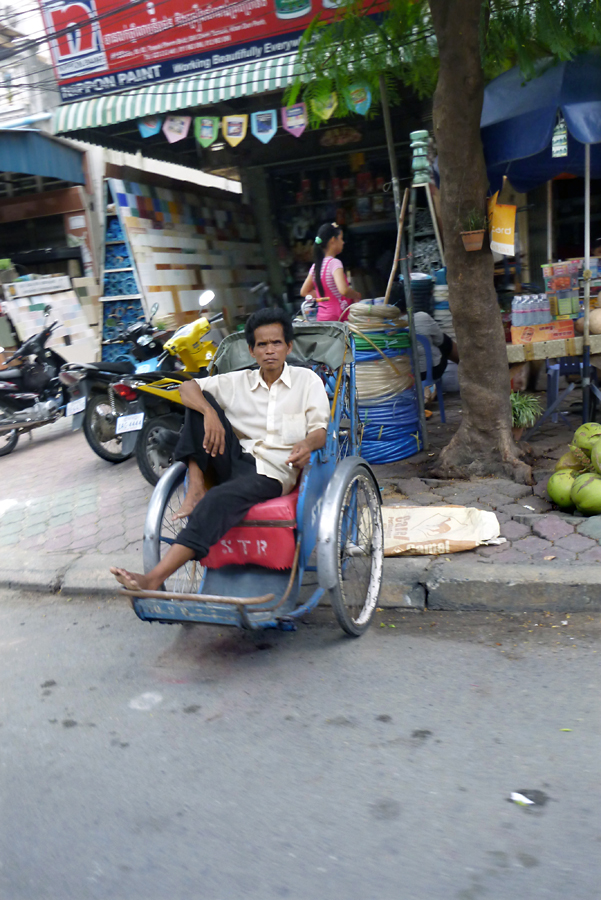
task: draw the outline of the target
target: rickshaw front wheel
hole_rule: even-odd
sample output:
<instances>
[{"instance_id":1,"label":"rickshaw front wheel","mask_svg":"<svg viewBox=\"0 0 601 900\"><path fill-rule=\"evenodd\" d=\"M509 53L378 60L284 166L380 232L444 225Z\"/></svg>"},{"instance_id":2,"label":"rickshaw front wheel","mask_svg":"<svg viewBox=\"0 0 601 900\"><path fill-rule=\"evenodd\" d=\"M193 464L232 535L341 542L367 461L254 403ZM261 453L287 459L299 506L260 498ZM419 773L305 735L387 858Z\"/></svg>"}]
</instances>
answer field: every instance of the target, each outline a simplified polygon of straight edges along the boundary
<instances>
[{"instance_id":1,"label":"rickshaw front wheel","mask_svg":"<svg viewBox=\"0 0 601 900\"><path fill-rule=\"evenodd\" d=\"M383 566L383 527L379 488L369 465L359 457L348 457L337 466L325 495L320 521L317 551L318 575L321 586L329 589L332 607L341 628L350 636L360 636L370 624L379 597Z\"/></svg>"},{"instance_id":2,"label":"rickshaw front wheel","mask_svg":"<svg viewBox=\"0 0 601 900\"><path fill-rule=\"evenodd\" d=\"M173 522L173 516L182 505L186 490L186 466L179 461L167 469L155 487L149 504L144 528L143 551L144 571L147 573L154 568L172 545L187 521L179 519ZM205 569L196 560L191 560L179 569L164 583L163 588L166 592L198 593Z\"/></svg>"}]
</instances>

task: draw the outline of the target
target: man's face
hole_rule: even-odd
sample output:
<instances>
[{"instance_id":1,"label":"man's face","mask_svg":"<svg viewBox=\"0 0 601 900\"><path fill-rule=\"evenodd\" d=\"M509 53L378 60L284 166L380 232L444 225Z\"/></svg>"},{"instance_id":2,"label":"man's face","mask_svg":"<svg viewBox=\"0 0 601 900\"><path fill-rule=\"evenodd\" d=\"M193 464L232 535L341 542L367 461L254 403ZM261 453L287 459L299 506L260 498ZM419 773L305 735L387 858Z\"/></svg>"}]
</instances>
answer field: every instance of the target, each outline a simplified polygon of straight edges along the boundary
<instances>
[{"instance_id":1,"label":"man's face","mask_svg":"<svg viewBox=\"0 0 601 900\"><path fill-rule=\"evenodd\" d=\"M256 360L261 368L267 372L273 372L281 370L288 355L292 349L292 344L286 344L282 325L278 323L259 327L255 329L255 349L249 349L251 354Z\"/></svg>"}]
</instances>

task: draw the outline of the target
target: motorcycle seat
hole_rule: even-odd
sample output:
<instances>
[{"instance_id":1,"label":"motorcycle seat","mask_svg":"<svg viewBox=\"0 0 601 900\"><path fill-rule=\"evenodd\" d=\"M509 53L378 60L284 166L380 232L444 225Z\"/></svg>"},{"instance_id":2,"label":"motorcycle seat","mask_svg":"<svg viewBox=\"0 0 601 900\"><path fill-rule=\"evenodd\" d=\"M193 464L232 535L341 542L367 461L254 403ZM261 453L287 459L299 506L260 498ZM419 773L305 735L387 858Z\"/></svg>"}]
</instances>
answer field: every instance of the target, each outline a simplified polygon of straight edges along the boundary
<instances>
[{"instance_id":1,"label":"motorcycle seat","mask_svg":"<svg viewBox=\"0 0 601 900\"><path fill-rule=\"evenodd\" d=\"M99 363L88 364L97 370L119 375L125 375L134 374L135 369L132 363L128 362L99 362Z\"/></svg>"},{"instance_id":2,"label":"motorcycle seat","mask_svg":"<svg viewBox=\"0 0 601 900\"><path fill-rule=\"evenodd\" d=\"M18 368L13 368L11 369L0 370L0 381L14 381L22 376L22 370Z\"/></svg>"}]
</instances>

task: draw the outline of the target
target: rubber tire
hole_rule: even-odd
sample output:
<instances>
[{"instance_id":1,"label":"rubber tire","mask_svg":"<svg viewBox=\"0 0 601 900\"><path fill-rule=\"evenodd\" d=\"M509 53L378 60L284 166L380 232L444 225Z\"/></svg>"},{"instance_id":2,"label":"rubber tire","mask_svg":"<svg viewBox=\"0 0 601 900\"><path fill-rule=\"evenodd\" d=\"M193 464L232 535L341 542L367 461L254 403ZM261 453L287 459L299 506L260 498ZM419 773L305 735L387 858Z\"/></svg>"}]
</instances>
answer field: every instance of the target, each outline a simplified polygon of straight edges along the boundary
<instances>
[{"instance_id":1,"label":"rubber tire","mask_svg":"<svg viewBox=\"0 0 601 900\"><path fill-rule=\"evenodd\" d=\"M180 505L185 493L185 480L187 472L184 463L176 463L166 471L155 488L148 507L144 530L143 551L144 570L146 574L157 565L161 557L161 534L168 534L171 539L184 527L186 521L180 520L173 525L170 520L172 515ZM196 561L191 560L175 572L162 587L162 590L183 593L197 593L205 570ZM179 494L172 505L172 499L177 492Z\"/></svg>"},{"instance_id":2,"label":"rubber tire","mask_svg":"<svg viewBox=\"0 0 601 900\"><path fill-rule=\"evenodd\" d=\"M98 439L94 433L92 425L92 415L95 408L102 403L110 406L110 399L108 393L94 393L87 402L84 416L83 429L86 439L91 449L103 460L116 464L123 462L130 458L134 452L133 448L129 453L114 454L104 448L104 444ZM127 414L127 409L119 398L115 397L114 400L116 408L122 416Z\"/></svg>"},{"instance_id":3,"label":"rubber tire","mask_svg":"<svg viewBox=\"0 0 601 900\"><path fill-rule=\"evenodd\" d=\"M17 429L15 429L11 432L9 432L5 435L0 435L0 457L9 455L16 447L19 439L19 433ZM8 440L3 440L8 437Z\"/></svg>"},{"instance_id":4,"label":"rubber tire","mask_svg":"<svg viewBox=\"0 0 601 900\"><path fill-rule=\"evenodd\" d=\"M153 486L157 484L161 476L154 469L148 454L150 434L154 428L161 427L169 429L167 430L175 431L173 426L176 419L175 414L168 414L168 415L146 418L135 448L136 456L139 468L144 478ZM184 417L177 417L180 421L179 431L183 425ZM170 459L170 466L174 460Z\"/></svg>"},{"instance_id":5,"label":"rubber tire","mask_svg":"<svg viewBox=\"0 0 601 900\"><path fill-rule=\"evenodd\" d=\"M383 571L384 535L379 488L370 468L356 457L354 466L348 465L351 460L347 457L346 462L348 466L343 482L338 486L335 501L337 505L333 538L328 545L330 554L335 555L330 557L330 564L336 568L338 575L335 583L329 591L332 608L340 626L347 635L354 637L360 637L369 626L378 601ZM365 479L373 491L373 498L377 503L377 519L374 525L379 532L376 548L372 551L372 561L377 556L372 564L371 581L374 581L368 606L365 605L357 619L353 618L346 603L339 562L340 558L341 530L344 499L351 485L358 478ZM364 621L359 621L364 613L365 617Z\"/></svg>"}]
</instances>

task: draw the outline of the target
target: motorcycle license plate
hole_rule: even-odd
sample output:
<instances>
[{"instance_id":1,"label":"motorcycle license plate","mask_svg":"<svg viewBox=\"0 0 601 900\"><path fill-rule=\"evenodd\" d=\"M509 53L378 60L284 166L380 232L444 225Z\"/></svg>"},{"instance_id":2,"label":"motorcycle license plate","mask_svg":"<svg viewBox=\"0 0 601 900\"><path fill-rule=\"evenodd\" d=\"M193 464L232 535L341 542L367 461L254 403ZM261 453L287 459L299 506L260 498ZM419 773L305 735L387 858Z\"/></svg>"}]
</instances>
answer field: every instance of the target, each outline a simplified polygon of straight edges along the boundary
<instances>
[{"instance_id":1,"label":"motorcycle license plate","mask_svg":"<svg viewBox=\"0 0 601 900\"><path fill-rule=\"evenodd\" d=\"M144 419L144 412L133 414L118 417L116 424L116 435L139 430L143 427Z\"/></svg>"},{"instance_id":2,"label":"motorcycle license plate","mask_svg":"<svg viewBox=\"0 0 601 900\"><path fill-rule=\"evenodd\" d=\"M84 396L75 400L68 402L66 406L66 416L72 416L84 411L86 406L86 397Z\"/></svg>"}]
</instances>

